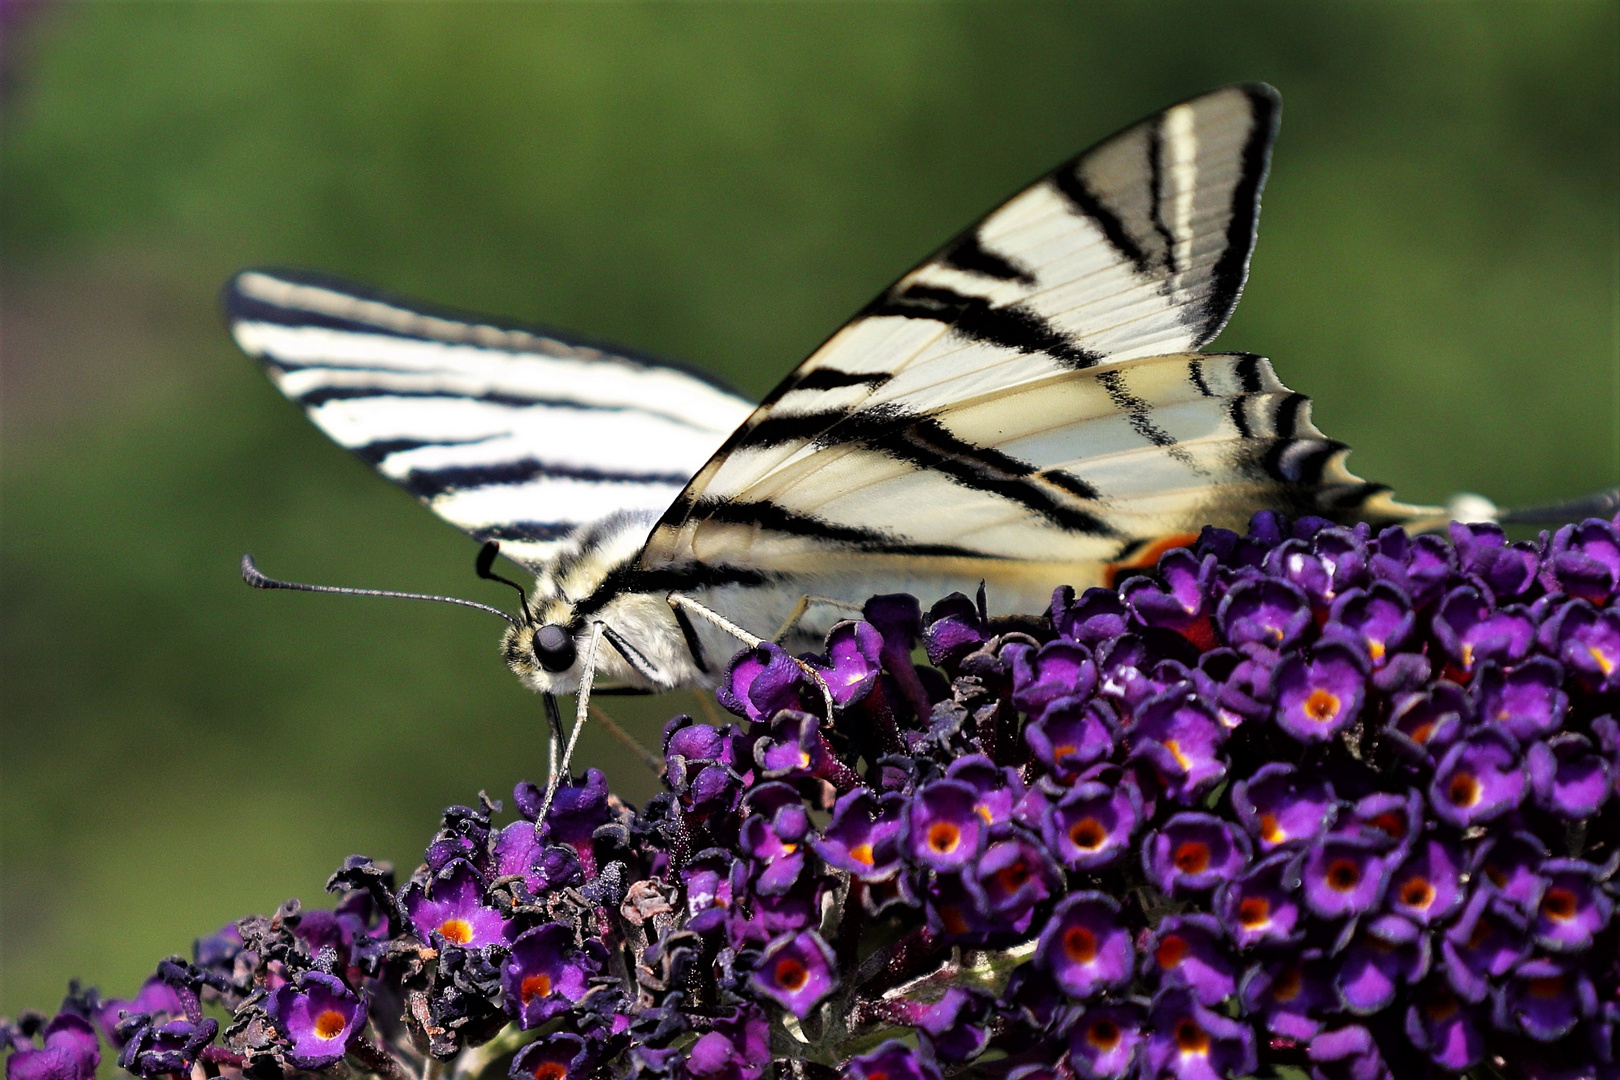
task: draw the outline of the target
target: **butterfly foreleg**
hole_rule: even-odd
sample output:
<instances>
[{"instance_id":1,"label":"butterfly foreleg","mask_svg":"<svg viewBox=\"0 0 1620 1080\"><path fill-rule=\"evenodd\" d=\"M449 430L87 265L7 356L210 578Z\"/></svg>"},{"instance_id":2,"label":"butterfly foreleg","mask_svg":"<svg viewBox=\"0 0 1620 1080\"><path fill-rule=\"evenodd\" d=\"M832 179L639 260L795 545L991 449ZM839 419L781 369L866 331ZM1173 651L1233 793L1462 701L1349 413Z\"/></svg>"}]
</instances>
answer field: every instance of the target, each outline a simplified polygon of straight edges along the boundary
<instances>
[{"instance_id":1,"label":"butterfly foreleg","mask_svg":"<svg viewBox=\"0 0 1620 1080\"><path fill-rule=\"evenodd\" d=\"M551 759L555 766L549 777L541 808L536 819L536 827L543 825L562 778L567 775L573 753L582 729L588 717L589 701L595 677L605 625L602 621L592 622L582 660L581 677L576 694L576 717L560 760L556 760L555 741L560 734L560 716L553 725L553 749Z\"/></svg>"},{"instance_id":2,"label":"butterfly foreleg","mask_svg":"<svg viewBox=\"0 0 1620 1080\"><path fill-rule=\"evenodd\" d=\"M806 594L800 597L789 614L772 637L773 642L780 645L785 638L797 628L800 622L811 607L817 605L832 607L858 615L863 612L861 606L833 598Z\"/></svg>"},{"instance_id":3,"label":"butterfly foreleg","mask_svg":"<svg viewBox=\"0 0 1620 1080\"><path fill-rule=\"evenodd\" d=\"M766 643L764 639L752 634L696 600L677 592L671 592L666 598L671 608L678 612L684 611L701 618L729 634L751 648L757 648ZM834 713L834 705L830 689L820 674L809 663L794 657L795 662L820 690L826 709L826 715L830 720ZM802 616L803 612L799 610L793 617L793 621ZM811 598L807 598L800 603L806 606Z\"/></svg>"}]
</instances>

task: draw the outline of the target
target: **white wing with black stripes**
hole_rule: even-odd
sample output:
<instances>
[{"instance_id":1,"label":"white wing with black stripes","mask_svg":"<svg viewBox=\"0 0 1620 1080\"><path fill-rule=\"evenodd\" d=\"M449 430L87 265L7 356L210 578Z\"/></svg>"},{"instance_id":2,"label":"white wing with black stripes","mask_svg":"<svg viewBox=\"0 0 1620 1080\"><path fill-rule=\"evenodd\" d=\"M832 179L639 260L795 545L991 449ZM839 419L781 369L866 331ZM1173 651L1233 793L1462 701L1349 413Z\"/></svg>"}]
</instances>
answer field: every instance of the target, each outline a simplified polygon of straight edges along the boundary
<instances>
[{"instance_id":1,"label":"white wing with black stripes","mask_svg":"<svg viewBox=\"0 0 1620 1080\"><path fill-rule=\"evenodd\" d=\"M548 331L433 310L314 274L251 269L236 276L226 287L224 301L233 334L244 351L262 360L275 384L326 433L428 504L436 513L477 538L502 540L502 552L532 568L543 566L579 526L629 512L650 520L663 511L753 406L703 377L664 363L564 338Z\"/></svg>"},{"instance_id":2,"label":"white wing with black stripes","mask_svg":"<svg viewBox=\"0 0 1620 1080\"><path fill-rule=\"evenodd\" d=\"M1263 358L1196 354L1227 322L1246 276L1280 102L1271 87L1244 84L1204 94L1122 131L1017 194L885 292L787 378L707 464L664 517L644 553L644 566L739 565L791 573L826 564L828 553L952 560L987 560L1058 565L1076 586L1157 538L1211 524L1240 526L1262 507L1334 517L1405 517L1408 511L1343 469L1343 449L1310 425L1307 402L1278 382Z\"/></svg>"}]
</instances>

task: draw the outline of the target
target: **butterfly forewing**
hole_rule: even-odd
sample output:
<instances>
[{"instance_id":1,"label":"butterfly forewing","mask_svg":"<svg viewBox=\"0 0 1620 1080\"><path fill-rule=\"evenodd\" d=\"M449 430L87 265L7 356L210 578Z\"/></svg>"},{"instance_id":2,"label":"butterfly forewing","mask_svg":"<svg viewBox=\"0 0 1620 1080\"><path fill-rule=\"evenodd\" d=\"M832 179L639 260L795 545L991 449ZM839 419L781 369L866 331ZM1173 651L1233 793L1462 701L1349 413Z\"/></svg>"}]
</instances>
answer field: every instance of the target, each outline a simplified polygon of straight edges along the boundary
<instances>
[{"instance_id":1,"label":"butterfly forewing","mask_svg":"<svg viewBox=\"0 0 1620 1080\"><path fill-rule=\"evenodd\" d=\"M245 351L263 360L272 378L324 431L456 525L479 539L501 539L504 553L534 568L542 566L581 525L626 512L654 517L666 507L750 409L749 403L707 380L671 365L565 338L552 332L429 310L396 298L313 274L255 269L238 275L226 288L225 303L234 336Z\"/></svg>"},{"instance_id":2,"label":"butterfly forewing","mask_svg":"<svg viewBox=\"0 0 1620 1080\"><path fill-rule=\"evenodd\" d=\"M1211 523L1238 526L1263 506L1349 516L1382 496L1343 470L1343 448L1310 426L1305 400L1282 387L1262 358L1192 353L1215 336L1233 311L1245 279L1279 106L1274 90L1252 85L1224 88L1177 106L1121 132L1025 189L892 286L784 381L700 472L654 531L643 560L650 567L705 563L867 578L861 559L933 559L958 576L1026 578L1033 563L1057 580L1088 583L1149 540Z\"/></svg>"}]
</instances>

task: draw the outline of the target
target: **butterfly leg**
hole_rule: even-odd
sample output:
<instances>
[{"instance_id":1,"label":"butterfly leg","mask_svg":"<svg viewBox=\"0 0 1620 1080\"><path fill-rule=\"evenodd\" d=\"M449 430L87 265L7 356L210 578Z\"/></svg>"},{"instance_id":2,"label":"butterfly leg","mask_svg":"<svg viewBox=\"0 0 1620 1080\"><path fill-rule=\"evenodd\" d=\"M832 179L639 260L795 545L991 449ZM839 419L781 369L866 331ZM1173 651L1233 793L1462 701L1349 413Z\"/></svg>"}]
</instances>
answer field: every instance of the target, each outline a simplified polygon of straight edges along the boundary
<instances>
[{"instance_id":1,"label":"butterfly leg","mask_svg":"<svg viewBox=\"0 0 1620 1080\"><path fill-rule=\"evenodd\" d=\"M724 631L751 648L756 648L765 643L764 639L752 634L695 600L677 592L671 592L666 599L670 606L678 611L685 611L704 619ZM821 692L829 720L834 714L834 704L830 689L819 673L805 661L794 658L796 664L811 679Z\"/></svg>"},{"instance_id":2,"label":"butterfly leg","mask_svg":"<svg viewBox=\"0 0 1620 1080\"><path fill-rule=\"evenodd\" d=\"M577 741L588 716L589 702L605 625L600 621L592 623L582 662L581 679L576 695L576 717L560 761L550 774L541 808L536 819L536 828L544 823L562 778L567 775ZM560 733L560 721L554 731L554 737ZM552 756L555 762L555 749Z\"/></svg>"},{"instance_id":3,"label":"butterfly leg","mask_svg":"<svg viewBox=\"0 0 1620 1080\"><path fill-rule=\"evenodd\" d=\"M806 594L801 596L788 616L772 637L772 641L778 644L796 628L810 607L818 605L834 607L858 615L864 610L858 605L832 598Z\"/></svg>"}]
</instances>

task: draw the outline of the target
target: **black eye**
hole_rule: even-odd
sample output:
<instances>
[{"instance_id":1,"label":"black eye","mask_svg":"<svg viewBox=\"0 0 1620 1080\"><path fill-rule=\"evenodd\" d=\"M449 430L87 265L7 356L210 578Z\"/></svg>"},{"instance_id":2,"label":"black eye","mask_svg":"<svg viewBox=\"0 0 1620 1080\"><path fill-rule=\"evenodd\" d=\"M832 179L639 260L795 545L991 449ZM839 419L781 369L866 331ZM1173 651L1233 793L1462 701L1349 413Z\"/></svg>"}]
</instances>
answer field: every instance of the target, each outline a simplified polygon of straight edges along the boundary
<instances>
[{"instance_id":1,"label":"black eye","mask_svg":"<svg viewBox=\"0 0 1620 1080\"><path fill-rule=\"evenodd\" d=\"M537 660L545 670L555 673L566 671L572 667L576 658L576 647L573 637L563 627L549 623L535 632L533 639L533 650Z\"/></svg>"}]
</instances>

